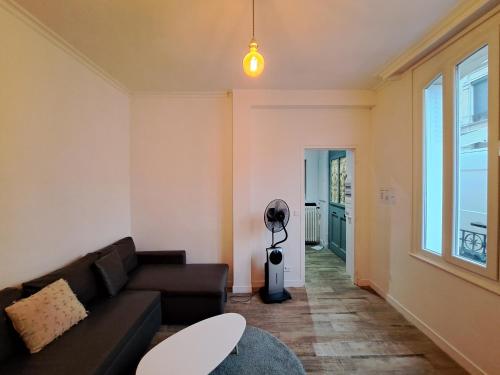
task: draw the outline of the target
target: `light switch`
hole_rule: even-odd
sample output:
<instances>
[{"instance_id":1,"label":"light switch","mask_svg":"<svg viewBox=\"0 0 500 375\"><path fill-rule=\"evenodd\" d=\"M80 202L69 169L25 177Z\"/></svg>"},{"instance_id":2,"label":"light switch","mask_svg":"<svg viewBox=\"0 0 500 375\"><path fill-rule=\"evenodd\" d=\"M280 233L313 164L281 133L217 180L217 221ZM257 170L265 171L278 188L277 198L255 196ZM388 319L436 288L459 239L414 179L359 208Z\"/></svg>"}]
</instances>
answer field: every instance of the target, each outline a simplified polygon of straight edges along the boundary
<instances>
[{"instance_id":1,"label":"light switch","mask_svg":"<svg viewBox=\"0 0 500 375\"><path fill-rule=\"evenodd\" d=\"M385 187L384 188L380 188L379 193L379 200L380 200L382 204L391 205L395 204L396 202L396 196L395 192L393 188L389 188Z\"/></svg>"}]
</instances>

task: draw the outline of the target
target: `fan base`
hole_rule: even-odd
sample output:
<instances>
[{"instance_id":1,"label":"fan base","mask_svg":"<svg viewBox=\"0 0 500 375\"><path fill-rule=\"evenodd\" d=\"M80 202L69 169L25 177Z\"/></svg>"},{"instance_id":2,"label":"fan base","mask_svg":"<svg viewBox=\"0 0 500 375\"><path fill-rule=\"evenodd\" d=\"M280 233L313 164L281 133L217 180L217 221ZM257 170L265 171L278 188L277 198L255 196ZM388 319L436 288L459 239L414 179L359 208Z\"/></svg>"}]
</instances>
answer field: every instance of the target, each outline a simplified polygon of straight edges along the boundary
<instances>
[{"instance_id":1,"label":"fan base","mask_svg":"<svg viewBox=\"0 0 500 375\"><path fill-rule=\"evenodd\" d=\"M262 287L259 291L260 296L263 302L267 304L274 303L281 303L287 300L293 299L289 292L285 289L284 288L282 292L277 293L269 294L266 287Z\"/></svg>"}]
</instances>

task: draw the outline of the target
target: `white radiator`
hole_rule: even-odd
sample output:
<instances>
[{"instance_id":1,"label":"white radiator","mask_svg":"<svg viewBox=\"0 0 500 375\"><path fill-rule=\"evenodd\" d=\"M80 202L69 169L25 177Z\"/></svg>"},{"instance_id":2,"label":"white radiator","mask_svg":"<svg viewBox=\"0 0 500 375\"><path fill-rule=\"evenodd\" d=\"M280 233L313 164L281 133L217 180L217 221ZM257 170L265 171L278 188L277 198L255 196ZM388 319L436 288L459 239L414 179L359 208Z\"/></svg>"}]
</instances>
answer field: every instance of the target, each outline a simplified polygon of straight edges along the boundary
<instances>
[{"instance_id":1,"label":"white radiator","mask_svg":"<svg viewBox=\"0 0 500 375\"><path fill-rule=\"evenodd\" d=\"M305 206L305 240L306 244L320 244L320 207L316 206Z\"/></svg>"}]
</instances>

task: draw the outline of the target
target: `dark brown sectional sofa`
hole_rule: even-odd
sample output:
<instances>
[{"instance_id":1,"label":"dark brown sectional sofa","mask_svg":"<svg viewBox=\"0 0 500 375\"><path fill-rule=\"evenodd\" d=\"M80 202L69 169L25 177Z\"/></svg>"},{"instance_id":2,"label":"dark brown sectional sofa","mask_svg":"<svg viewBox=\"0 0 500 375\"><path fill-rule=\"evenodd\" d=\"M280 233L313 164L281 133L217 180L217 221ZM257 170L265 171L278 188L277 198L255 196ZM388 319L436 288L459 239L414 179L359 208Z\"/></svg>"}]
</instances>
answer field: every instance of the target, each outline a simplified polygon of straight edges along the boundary
<instances>
[{"instance_id":1,"label":"dark brown sectional sofa","mask_svg":"<svg viewBox=\"0 0 500 375\"><path fill-rule=\"evenodd\" d=\"M49 374L132 374L161 323L192 323L224 312L228 266L224 264L186 264L186 252L180 251L136 252L132 237L126 237L98 251L88 254L69 265L23 284L23 289L8 288L0 291L0 374L40 375ZM32 294L61 277L65 279L89 312L89 316L38 353L29 354L5 314L4 309L14 301ZM130 280L117 296L107 297L105 288L94 268L95 261L112 250L117 250Z\"/></svg>"}]
</instances>

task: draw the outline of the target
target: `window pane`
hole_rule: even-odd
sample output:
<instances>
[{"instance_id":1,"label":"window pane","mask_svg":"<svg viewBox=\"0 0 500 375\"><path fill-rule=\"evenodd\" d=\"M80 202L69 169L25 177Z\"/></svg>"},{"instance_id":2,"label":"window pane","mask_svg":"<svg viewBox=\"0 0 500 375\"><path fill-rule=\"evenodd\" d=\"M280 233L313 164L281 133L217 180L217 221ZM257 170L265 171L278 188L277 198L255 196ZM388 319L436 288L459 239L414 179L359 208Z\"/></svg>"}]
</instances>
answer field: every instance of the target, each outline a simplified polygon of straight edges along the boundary
<instances>
[{"instance_id":1,"label":"window pane","mask_svg":"<svg viewBox=\"0 0 500 375\"><path fill-rule=\"evenodd\" d=\"M479 121L487 118L488 111L487 102L488 91L487 90L488 85L488 81L487 77L485 77L476 81L472 83L473 91L472 93L473 97L473 121Z\"/></svg>"},{"instance_id":2,"label":"window pane","mask_svg":"<svg viewBox=\"0 0 500 375\"><path fill-rule=\"evenodd\" d=\"M442 253L442 207L443 185L443 78L440 74L424 91L424 179L423 230L423 249L440 254Z\"/></svg>"},{"instance_id":3,"label":"window pane","mask_svg":"<svg viewBox=\"0 0 500 375\"><path fill-rule=\"evenodd\" d=\"M339 203L345 205L345 183L347 176L347 162L346 157L343 157L339 159L340 167L340 173L339 180L340 178L339 184L340 182L339 199Z\"/></svg>"},{"instance_id":4,"label":"window pane","mask_svg":"<svg viewBox=\"0 0 500 375\"><path fill-rule=\"evenodd\" d=\"M339 164L338 159L333 159L332 161L331 159L330 172L330 202L333 203L339 203Z\"/></svg>"},{"instance_id":5,"label":"window pane","mask_svg":"<svg viewBox=\"0 0 500 375\"><path fill-rule=\"evenodd\" d=\"M456 69L456 78L457 86L456 101L457 114L455 133L455 215L454 256L486 266L487 201L488 151L488 91L487 87L488 67L488 47L486 46L470 56L458 65Z\"/></svg>"}]
</instances>

